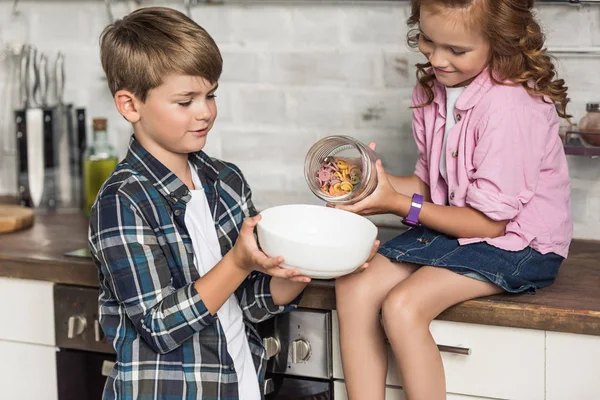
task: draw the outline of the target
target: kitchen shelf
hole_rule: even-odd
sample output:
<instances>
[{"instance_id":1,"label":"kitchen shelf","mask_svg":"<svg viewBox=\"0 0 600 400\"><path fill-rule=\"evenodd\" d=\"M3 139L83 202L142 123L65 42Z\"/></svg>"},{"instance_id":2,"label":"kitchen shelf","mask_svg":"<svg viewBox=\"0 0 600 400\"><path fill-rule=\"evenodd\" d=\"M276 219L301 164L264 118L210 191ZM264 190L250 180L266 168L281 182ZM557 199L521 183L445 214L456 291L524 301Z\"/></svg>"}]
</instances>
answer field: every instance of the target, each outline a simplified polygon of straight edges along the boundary
<instances>
[{"instance_id":1,"label":"kitchen shelf","mask_svg":"<svg viewBox=\"0 0 600 400\"><path fill-rule=\"evenodd\" d=\"M584 143L580 136L582 133L588 135L599 135L600 137L600 132L584 132L571 130L566 132L564 142L564 146L565 154L570 155L593 157L600 157L600 147L588 145Z\"/></svg>"}]
</instances>

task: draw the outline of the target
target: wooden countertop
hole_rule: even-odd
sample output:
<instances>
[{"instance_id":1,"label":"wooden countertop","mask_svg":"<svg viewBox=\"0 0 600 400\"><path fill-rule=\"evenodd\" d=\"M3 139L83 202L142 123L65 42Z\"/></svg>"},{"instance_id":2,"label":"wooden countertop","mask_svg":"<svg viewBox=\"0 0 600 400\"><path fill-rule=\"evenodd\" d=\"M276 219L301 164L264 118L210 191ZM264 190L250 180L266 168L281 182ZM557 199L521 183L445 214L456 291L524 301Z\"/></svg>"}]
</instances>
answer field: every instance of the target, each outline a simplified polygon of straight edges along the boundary
<instances>
[{"instance_id":1,"label":"wooden countertop","mask_svg":"<svg viewBox=\"0 0 600 400\"><path fill-rule=\"evenodd\" d=\"M600 335L600 242L576 240L572 243L570 255L563 265L555 284L533 296L525 294L519 295L502 294L465 302L449 309L440 315L438 319L472 323L585 334ZM97 271L91 260L64 256L66 252L87 247L87 218L78 214L37 215L33 228L0 236L0 276L48 281L57 283L97 287ZM309 285L301 303L302 307L320 309L335 309L334 281L317 281ZM393 235L393 230L380 229L381 235Z\"/></svg>"}]
</instances>

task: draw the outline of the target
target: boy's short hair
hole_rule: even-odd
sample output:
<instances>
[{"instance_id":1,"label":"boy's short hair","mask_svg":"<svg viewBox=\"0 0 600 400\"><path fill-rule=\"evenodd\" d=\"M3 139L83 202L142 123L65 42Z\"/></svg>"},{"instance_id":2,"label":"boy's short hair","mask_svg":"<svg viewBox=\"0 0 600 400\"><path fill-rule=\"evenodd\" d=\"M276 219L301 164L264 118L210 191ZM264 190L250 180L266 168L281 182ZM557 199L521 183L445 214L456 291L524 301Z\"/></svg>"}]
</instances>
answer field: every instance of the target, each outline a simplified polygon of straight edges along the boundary
<instances>
[{"instance_id":1,"label":"boy's short hair","mask_svg":"<svg viewBox=\"0 0 600 400\"><path fill-rule=\"evenodd\" d=\"M167 75L176 74L199 76L213 84L217 82L222 72L222 57L214 40L203 28L179 11L164 7L149 7L139 9L107 26L100 36L101 62L108 81L108 85L113 95L119 90L128 90L143 102L147 99L148 91L161 85Z\"/></svg>"}]
</instances>

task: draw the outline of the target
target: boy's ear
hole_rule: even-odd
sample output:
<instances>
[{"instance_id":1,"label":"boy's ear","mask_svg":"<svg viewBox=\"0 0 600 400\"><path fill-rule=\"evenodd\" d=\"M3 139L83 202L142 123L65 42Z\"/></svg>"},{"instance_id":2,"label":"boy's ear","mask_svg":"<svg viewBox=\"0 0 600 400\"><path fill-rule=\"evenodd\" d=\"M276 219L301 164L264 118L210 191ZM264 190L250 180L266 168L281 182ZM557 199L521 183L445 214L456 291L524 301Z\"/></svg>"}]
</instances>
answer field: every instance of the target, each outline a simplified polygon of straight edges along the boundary
<instances>
[{"instance_id":1,"label":"boy's ear","mask_svg":"<svg viewBox=\"0 0 600 400\"><path fill-rule=\"evenodd\" d=\"M115 93L114 98L115 104L119 113L128 121L131 123L135 123L139 121L140 118L139 109L142 103L139 100L134 94L129 91L125 90L120 90Z\"/></svg>"}]
</instances>

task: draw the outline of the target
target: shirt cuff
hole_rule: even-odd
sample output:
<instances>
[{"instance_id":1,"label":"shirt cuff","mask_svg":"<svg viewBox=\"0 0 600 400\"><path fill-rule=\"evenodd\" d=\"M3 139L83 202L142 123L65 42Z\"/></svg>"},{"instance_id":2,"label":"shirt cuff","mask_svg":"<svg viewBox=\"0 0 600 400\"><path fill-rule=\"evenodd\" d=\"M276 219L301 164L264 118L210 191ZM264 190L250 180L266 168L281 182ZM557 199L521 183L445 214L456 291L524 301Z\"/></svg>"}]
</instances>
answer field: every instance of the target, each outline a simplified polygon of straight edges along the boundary
<instances>
[{"instance_id":1,"label":"shirt cuff","mask_svg":"<svg viewBox=\"0 0 600 400\"><path fill-rule=\"evenodd\" d=\"M304 290L294 299L286 305L279 306L274 303L270 288L270 284L272 276L265 274L262 284L264 289L260 291L261 295L257 295L257 300L259 303L261 308L265 309L270 314L277 314L289 312L295 310L301 300L304 293Z\"/></svg>"},{"instance_id":2,"label":"shirt cuff","mask_svg":"<svg viewBox=\"0 0 600 400\"><path fill-rule=\"evenodd\" d=\"M480 211L494 221L512 220L520 213L523 207L523 203L519 197L513 197L500 193L478 188L473 183L467 188L466 203L471 207Z\"/></svg>"},{"instance_id":3,"label":"shirt cuff","mask_svg":"<svg viewBox=\"0 0 600 400\"><path fill-rule=\"evenodd\" d=\"M195 330L199 330L204 327L210 325L214 322L216 315L211 314L196 289L194 283L191 283L178 290L177 294L180 311L185 319L186 319Z\"/></svg>"}]
</instances>

